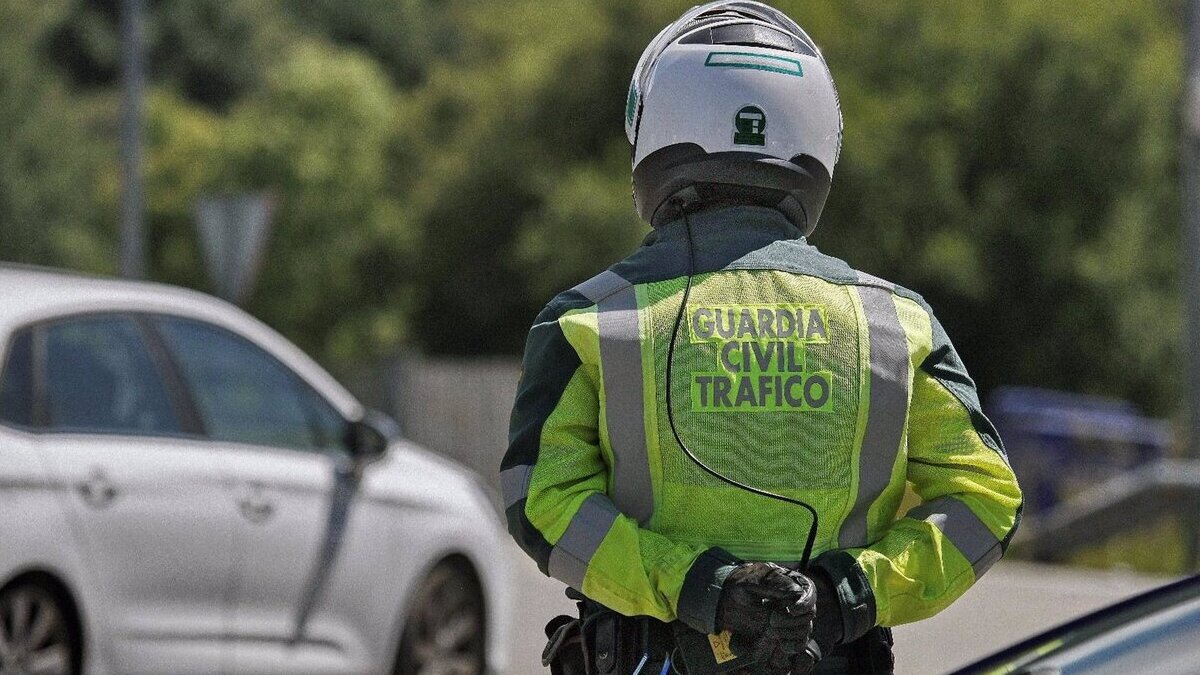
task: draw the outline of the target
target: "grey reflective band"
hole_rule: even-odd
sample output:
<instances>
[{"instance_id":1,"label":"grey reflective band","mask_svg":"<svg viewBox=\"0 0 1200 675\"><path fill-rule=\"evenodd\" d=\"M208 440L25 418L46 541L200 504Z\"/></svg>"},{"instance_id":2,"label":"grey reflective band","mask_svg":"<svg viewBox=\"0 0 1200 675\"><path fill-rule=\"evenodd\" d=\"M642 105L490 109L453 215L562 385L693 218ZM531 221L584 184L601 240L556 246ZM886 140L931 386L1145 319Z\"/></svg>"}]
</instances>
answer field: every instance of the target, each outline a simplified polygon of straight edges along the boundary
<instances>
[{"instance_id":1,"label":"grey reflective band","mask_svg":"<svg viewBox=\"0 0 1200 675\"><path fill-rule=\"evenodd\" d=\"M647 451L642 354L636 288L614 272L606 271L574 289L597 304L597 316L601 362L600 367L605 398L606 429L614 461L612 481L612 500L622 512L644 525L648 523L655 507Z\"/></svg>"},{"instance_id":2,"label":"grey reflective band","mask_svg":"<svg viewBox=\"0 0 1200 675\"><path fill-rule=\"evenodd\" d=\"M966 504L955 498L947 496L921 505L911 510L906 517L929 522L936 526L964 556L972 566L977 580L1000 559L1003 553L1001 542L992 532Z\"/></svg>"},{"instance_id":3,"label":"grey reflective band","mask_svg":"<svg viewBox=\"0 0 1200 675\"><path fill-rule=\"evenodd\" d=\"M906 424L911 380L909 354L906 336L899 319L892 293L894 286L877 278L859 273L861 285L856 287L867 322L870 364L869 407L859 460L859 475L857 496L852 510L842 525L839 535L839 544L843 549L869 545L868 520L870 507L879 498L890 483Z\"/></svg>"},{"instance_id":4,"label":"grey reflective band","mask_svg":"<svg viewBox=\"0 0 1200 675\"><path fill-rule=\"evenodd\" d=\"M533 469L532 465L521 465L500 471L500 481L505 510L527 497L531 477Z\"/></svg>"},{"instance_id":5,"label":"grey reflective band","mask_svg":"<svg viewBox=\"0 0 1200 675\"><path fill-rule=\"evenodd\" d=\"M626 280L610 270L606 271L576 286L573 290L581 294L593 303L597 303L619 291L631 286Z\"/></svg>"},{"instance_id":6,"label":"grey reflective band","mask_svg":"<svg viewBox=\"0 0 1200 675\"><path fill-rule=\"evenodd\" d=\"M562 536L551 550L548 566L550 575L571 587L581 591L588 566L618 516L618 511L611 501L602 494L592 494L581 506Z\"/></svg>"}]
</instances>

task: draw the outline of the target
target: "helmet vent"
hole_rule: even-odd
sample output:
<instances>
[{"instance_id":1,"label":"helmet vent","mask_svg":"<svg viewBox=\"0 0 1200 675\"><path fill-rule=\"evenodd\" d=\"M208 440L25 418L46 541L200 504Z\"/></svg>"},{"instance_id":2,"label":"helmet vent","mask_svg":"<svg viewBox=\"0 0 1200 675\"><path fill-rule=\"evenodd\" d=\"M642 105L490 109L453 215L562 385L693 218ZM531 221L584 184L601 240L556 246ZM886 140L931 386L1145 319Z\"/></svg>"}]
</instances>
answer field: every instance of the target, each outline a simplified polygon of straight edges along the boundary
<instances>
[{"instance_id":1,"label":"helmet vent","mask_svg":"<svg viewBox=\"0 0 1200 675\"><path fill-rule=\"evenodd\" d=\"M808 45L783 31L765 25L754 23L739 23L706 28L694 32L679 40L681 44L733 45L771 49L796 53L816 58L816 52Z\"/></svg>"}]
</instances>

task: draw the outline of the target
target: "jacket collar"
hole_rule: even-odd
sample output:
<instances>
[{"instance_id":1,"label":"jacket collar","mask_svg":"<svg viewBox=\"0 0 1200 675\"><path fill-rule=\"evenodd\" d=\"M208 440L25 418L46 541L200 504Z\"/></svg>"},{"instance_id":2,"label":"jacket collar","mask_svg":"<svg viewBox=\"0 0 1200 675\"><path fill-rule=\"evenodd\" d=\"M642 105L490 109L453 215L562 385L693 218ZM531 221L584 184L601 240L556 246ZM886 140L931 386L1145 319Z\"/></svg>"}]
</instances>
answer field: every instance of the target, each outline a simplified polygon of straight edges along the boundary
<instances>
[{"instance_id":1,"label":"jacket collar","mask_svg":"<svg viewBox=\"0 0 1200 675\"><path fill-rule=\"evenodd\" d=\"M773 209L756 206L732 206L697 212L688 216L691 226L697 274L717 270L747 255L781 241L795 240L804 243L802 232L781 213ZM656 227L644 240L642 250L660 261L664 258L673 262L670 266L685 269L687 258L687 223L681 218Z\"/></svg>"},{"instance_id":2,"label":"jacket collar","mask_svg":"<svg viewBox=\"0 0 1200 675\"><path fill-rule=\"evenodd\" d=\"M803 239L802 232L781 213L771 208L747 205L722 207L693 213L687 216L691 223L693 240L698 247L704 244L719 244L730 241L742 242L741 249L749 239L765 246L778 240ZM652 245L662 242L686 242L687 233L685 219L681 218L656 227L644 240L643 245Z\"/></svg>"}]
</instances>

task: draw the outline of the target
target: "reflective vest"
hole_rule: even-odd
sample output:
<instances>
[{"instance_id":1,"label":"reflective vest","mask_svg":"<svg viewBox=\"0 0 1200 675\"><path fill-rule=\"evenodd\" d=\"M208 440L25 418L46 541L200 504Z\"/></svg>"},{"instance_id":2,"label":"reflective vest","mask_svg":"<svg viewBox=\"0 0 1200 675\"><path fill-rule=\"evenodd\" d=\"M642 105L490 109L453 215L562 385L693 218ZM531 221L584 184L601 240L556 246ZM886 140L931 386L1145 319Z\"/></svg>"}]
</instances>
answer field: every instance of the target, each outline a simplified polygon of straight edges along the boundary
<instances>
[{"instance_id":1,"label":"reflective vest","mask_svg":"<svg viewBox=\"0 0 1200 675\"><path fill-rule=\"evenodd\" d=\"M706 474L687 458L671 433L666 412L666 387L670 389L677 428L686 445L709 465L739 482L803 500L819 511L815 564L831 576L842 602L847 641L877 625L892 626L929 617L955 600L1001 557L1019 521L1022 498L999 438L982 412L974 385L945 333L922 297L818 252L777 211L740 206L691 216L695 259L694 284L676 340L671 383L665 381L667 354L688 273L688 244L683 221L658 227L634 255L549 302L529 332L523 371L500 475L510 532L543 571L620 613L683 620L699 630L713 630L723 571L738 560L799 561L812 518L800 508L739 490Z\"/></svg>"}]
</instances>

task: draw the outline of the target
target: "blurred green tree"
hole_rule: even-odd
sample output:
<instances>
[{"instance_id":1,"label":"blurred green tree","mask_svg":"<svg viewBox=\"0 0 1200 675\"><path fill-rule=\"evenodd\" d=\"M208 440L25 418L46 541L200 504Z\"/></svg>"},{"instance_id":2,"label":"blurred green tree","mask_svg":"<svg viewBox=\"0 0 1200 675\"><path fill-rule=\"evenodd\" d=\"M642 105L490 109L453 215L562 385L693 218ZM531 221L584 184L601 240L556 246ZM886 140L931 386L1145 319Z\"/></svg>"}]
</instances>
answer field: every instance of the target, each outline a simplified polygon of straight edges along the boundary
<instances>
[{"instance_id":1,"label":"blurred green tree","mask_svg":"<svg viewBox=\"0 0 1200 675\"><path fill-rule=\"evenodd\" d=\"M647 229L632 212L622 114L628 78L643 45L690 2L622 2L431 0L158 0L151 2L150 35L154 61L148 174L154 275L165 280L206 287L192 224L193 200L204 191L270 190L280 198L277 228L252 310L339 370L405 343L439 354L516 353L540 304L634 248ZM985 390L1012 382L1128 397L1161 414L1171 413L1178 395L1178 105L1182 88L1182 5L1181 0L963 3L950 0L779 0L824 46L840 88L846 120L845 147L828 210L812 241L824 250L927 295ZM0 10L0 221L3 256L93 268L111 268L117 175L111 142L117 57L115 0L9 0ZM12 254L13 222L37 232L33 246Z\"/></svg>"},{"instance_id":2,"label":"blurred green tree","mask_svg":"<svg viewBox=\"0 0 1200 675\"><path fill-rule=\"evenodd\" d=\"M194 225L194 206L199 195L259 190L273 194L278 203L269 253L249 309L305 348L335 363L348 364L395 349L405 337L405 243L411 239L407 218L388 189L388 140L394 125L396 106L392 87L379 67L367 57L318 44L299 43L282 55L277 66L266 72L262 89L238 101L226 115L218 115L164 91L151 100L150 157L147 168L150 217L154 224L155 278L205 288Z\"/></svg>"},{"instance_id":3,"label":"blurred green tree","mask_svg":"<svg viewBox=\"0 0 1200 675\"><path fill-rule=\"evenodd\" d=\"M263 76L299 30L280 9L276 0L149 0L145 24L145 38L151 80L169 83L194 101L213 107L224 107L261 84ZM110 89L119 85L121 49L119 26L119 0L65 0L68 7L45 40L44 53L81 89Z\"/></svg>"},{"instance_id":4,"label":"blurred green tree","mask_svg":"<svg viewBox=\"0 0 1200 675\"><path fill-rule=\"evenodd\" d=\"M858 0L813 8L807 3L781 3L798 15L812 14L812 30L826 50L839 83L846 120L845 150L826 217L814 240L829 251L926 294L986 390L1001 384L1024 384L1130 397L1161 414L1170 413L1178 397L1179 297L1177 124L1182 79L1181 2L1127 3L1099 0L1067 5L1024 0L985 4L919 0L879 3Z\"/></svg>"},{"instance_id":5,"label":"blurred green tree","mask_svg":"<svg viewBox=\"0 0 1200 675\"><path fill-rule=\"evenodd\" d=\"M421 232L418 307L413 332L427 350L439 353L475 354L519 351L532 317L552 293L580 281L633 248L644 231L631 207L627 163L611 160L623 152L621 111L638 39L623 32L623 25L643 25L648 36L654 29L639 6L522 0L508 3L450 3L461 31L462 54L433 64L425 83L411 92L403 105L400 144L409 152L407 189L403 193Z\"/></svg>"},{"instance_id":6,"label":"blurred green tree","mask_svg":"<svg viewBox=\"0 0 1200 675\"><path fill-rule=\"evenodd\" d=\"M65 3L36 0L11 0L0 4L0 258L22 262L55 264L92 269L114 269L111 231L96 209L100 186L94 179L105 145L93 137L99 124L69 91L63 80L40 59L40 42L66 13Z\"/></svg>"},{"instance_id":7,"label":"blurred green tree","mask_svg":"<svg viewBox=\"0 0 1200 675\"><path fill-rule=\"evenodd\" d=\"M339 44L360 49L378 61L398 86L409 87L423 82L432 61L455 54L459 43L450 13L443 10L443 3L432 0L358 0L352 3L341 0L283 0L288 12L311 31L327 36Z\"/></svg>"},{"instance_id":8,"label":"blurred green tree","mask_svg":"<svg viewBox=\"0 0 1200 675\"><path fill-rule=\"evenodd\" d=\"M827 53L840 86L848 131L828 213L812 241L835 255L929 295L986 390L1010 382L1132 397L1160 413L1171 411L1177 390L1177 253L1176 107L1180 89L1181 34L1174 3L1130 4L1101 0L1062 6L1019 0L983 5L905 0L886 4L859 1L780 4L808 27ZM419 190L408 199L426 230L419 336L427 349L464 353L515 350L525 321L550 293L591 275L634 244L643 230L631 213L620 116L629 71L648 38L687 4L514 3L470 5L460 40L475 50L437 67L408 103ZM443 310L472 321L448 323L429 320Z\"/></svg>"}]
</instances>

